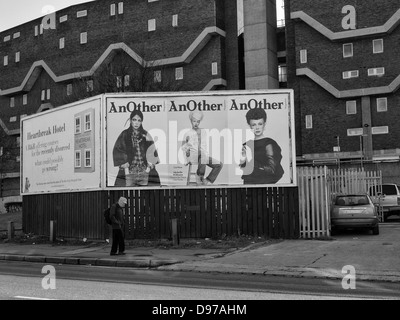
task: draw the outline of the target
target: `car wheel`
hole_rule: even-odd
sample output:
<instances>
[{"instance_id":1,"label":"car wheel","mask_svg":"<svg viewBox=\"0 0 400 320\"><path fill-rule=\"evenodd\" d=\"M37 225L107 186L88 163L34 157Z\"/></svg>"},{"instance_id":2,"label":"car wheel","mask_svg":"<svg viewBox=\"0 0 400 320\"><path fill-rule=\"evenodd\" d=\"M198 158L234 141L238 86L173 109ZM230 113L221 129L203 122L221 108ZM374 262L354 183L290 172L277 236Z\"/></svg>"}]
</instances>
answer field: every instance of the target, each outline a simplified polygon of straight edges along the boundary
<instances>
[{"instance_id":1,"label":"car wheel","mask_svg":"<svg viewBox=\"0 0 400 320\"><path fill-rule=\"evenodd\" d=\"M373 228L372 229L373 236L374 235L379 235L379 226L378 225Z\"/></svg>"}]
</instances>

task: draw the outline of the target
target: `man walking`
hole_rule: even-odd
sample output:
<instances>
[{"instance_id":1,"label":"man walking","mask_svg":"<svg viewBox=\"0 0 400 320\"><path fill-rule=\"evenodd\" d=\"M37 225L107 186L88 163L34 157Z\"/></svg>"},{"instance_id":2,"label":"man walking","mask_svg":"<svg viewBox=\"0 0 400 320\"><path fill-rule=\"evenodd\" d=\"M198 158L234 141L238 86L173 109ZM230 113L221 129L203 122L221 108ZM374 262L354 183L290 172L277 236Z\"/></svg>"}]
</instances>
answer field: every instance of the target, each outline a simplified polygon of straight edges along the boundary
<instances>
[{"instance_id":1,"label":"man walking","mask_svg":"<svg viewBox=\"0 0 400 320\"><path fill-rule=\"evenodd\" d=\"M124 229L124 215L123 210L127 203L127 199L121 196L117 203L115 203L111 206L110 213L110 217L112 224L112 246L110 256L118 255L125 255L125 244L123 231ZM118 249L118 254L117 252Z\"/></svg>"}]
</instances>

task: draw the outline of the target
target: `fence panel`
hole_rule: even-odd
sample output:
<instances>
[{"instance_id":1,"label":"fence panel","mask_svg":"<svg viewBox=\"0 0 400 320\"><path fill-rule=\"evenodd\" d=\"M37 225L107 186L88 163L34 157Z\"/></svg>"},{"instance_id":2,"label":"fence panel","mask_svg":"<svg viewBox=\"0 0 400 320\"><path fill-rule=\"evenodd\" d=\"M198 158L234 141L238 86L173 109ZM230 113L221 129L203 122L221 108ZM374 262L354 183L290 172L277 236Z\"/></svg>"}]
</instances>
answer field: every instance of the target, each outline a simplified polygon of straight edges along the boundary
<instances>
[{"instance_id":1,"label":"fence panel","mask_svg":"<svg viewBox=\"0 0 400 320\"><path fill-rule=\"evenodd\" d=\"M301 238L313 238L330 235L330 209L332 201L337 194L367 193L371 190L380 190L382 182L382 175L380 171L365 171L362 169L327 169L327 167L297 167L299 191L300 234ZM378 205L378 213L381 209Z\"/></svg>"}]
</instances>

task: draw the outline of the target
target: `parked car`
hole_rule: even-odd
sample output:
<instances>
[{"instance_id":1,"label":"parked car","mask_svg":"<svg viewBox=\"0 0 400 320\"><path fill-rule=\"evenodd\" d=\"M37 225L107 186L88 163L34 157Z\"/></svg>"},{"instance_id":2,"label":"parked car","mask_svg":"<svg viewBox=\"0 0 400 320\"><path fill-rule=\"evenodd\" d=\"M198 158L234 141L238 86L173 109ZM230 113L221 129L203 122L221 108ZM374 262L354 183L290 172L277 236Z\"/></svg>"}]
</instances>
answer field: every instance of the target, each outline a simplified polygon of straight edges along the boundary
<instances>
[{"instance_id":1,"label":"parked car","mask_svg":"<svg viewBox=\"0 0 400 320\"><path fill-rule=\"evenodd\" d=\"M339 195L335 197L331 209L331 230L333 235L337 229L360 228L366 228L371 229L374 235L379 235L379 221L377 213L377 208L374 204L370 196L366 194L352 194L348 195Z\"/></svg>"},{"instance_id":2,"label":"parked car","mask_svg":"<svg viewBox=\"0 0 400 320\"><path fill-rule=\"evenodd\" d=\"M383 221L386 222L388 217L392 215L396 215L400 214L400 190L399 186L393 183L387 184L382 184L382 187L371 187L369 191L369 195L370 195L374 203L382 206L383 212Z\"/></svg>"}]
</instances>

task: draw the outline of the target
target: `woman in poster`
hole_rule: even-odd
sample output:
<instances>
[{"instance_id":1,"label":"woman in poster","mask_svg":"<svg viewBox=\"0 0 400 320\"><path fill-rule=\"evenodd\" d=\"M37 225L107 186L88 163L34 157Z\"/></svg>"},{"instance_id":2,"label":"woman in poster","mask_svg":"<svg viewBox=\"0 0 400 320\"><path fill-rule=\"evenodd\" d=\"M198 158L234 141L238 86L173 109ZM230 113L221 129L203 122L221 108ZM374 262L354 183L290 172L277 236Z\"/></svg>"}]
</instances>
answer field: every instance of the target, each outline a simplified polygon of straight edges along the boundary
<instances>
[{"instance_id":1,"label":"woman in poster","mask_svg":"<svg viewBox=\"0 0 400 320\"><path fill-rule=\"evenodd\" d=\"M282 178L284 171L281 165L282 156L280 147L276 141L265 136L265 131L267 116L265 110L260 108L256 108L248 111L246 115L247 122L254 135L254 140L250 140L243 144L240 166L243 170L243 174L242 177L244 184L275 184Z\"/></svg>"},{"instance_id":2,"label":"woman in poster","mask_svg":"<svg viewBox=\"0 0 400 320\"><path fill-rule=\"evenodd\" d=\"M148 186L160 185L160 178L155 166L160 162L158 156L154 141L150 134L143 128L143 122L144 118L143 113L139 110L134 110L130 116L130 127L122 132L119 136L114 146L113 153L114 166L119 168L119 170L115 185L119 187Z\"/></svg>"}]
</instances>

